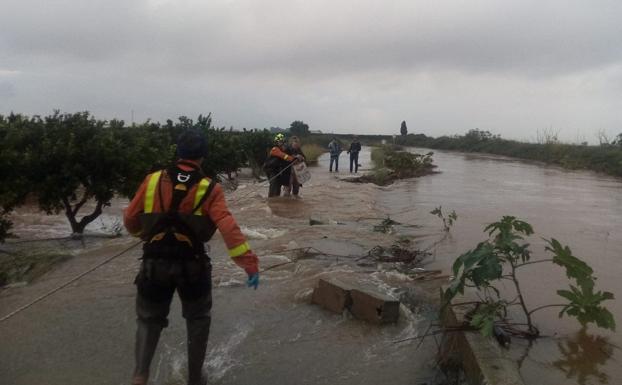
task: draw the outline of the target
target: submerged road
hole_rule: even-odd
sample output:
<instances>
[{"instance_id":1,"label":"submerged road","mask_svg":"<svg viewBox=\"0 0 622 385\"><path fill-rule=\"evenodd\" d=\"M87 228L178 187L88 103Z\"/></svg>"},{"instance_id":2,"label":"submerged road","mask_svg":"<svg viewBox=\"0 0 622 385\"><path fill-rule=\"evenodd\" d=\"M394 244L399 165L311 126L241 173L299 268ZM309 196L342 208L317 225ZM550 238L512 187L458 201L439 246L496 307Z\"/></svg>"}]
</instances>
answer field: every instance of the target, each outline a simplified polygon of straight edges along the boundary
<instances>
[{"instance_id":1,"label":"submerged road","mask_svg":"<svg viewBox=\"0 0 622 385\"><path fill-rule=\"evenodd\" d=\"M407 384L431 382L436 374L434 363L435 343L428 339L418 351L414 343L394 344L395 340L415 336L427 327L425 293L420 296L421 307L414 307L412 312L404 308L399 324L379 327L325 311L309 303L310 294L319 277L334 276L372 284L386 291L405 287L414 290L425 290L400 274L359 267L350 258L320 257L306 259L263 273L257 292L244 287L244 273L229 261L218 236L211 243L211 254L214 266L214 297L213 320L205 368L212 384ZM133 367L133 347L135 327L133 280L138 267L140 252L138 247L43 301L0 324L0 383L16 385L128 384ZM375 245L390 245L396 236L372 232L372 222L360 221L359 217L383 217L376 200L383 190L375 186L346 183L329 173L323 157L319 166L312 169L314 179L302 188L303 199L282 198L266 203L267 186L254 192L254 184L243 185L229 197L234 214L247 233L265 268L297 257L289 249L312 246L330 254L361 255ZM84 248L78 243L65 243L63 247L73 248L78 255L27 286L2 290L0 294L0 314L4 315L131 244L134 240L126 236L118 239L92 241ZM152 384L184 384L185 362L185 324L180 315L180 303L176 298L171 309L170 326L164 331L152 368ZM62 218L36 218L30 213L24 215L17 228L28 235L45 227L45 220L56 227L63 226ZM118 201L106 213L111 217L120 216L124 201ZM369 153L366 149L361 158L363 165L369 167ZM309 226L309 216L322 221L325 225ZM342 171L347 158L342 156Z\"/></svg>"}]
</instances>

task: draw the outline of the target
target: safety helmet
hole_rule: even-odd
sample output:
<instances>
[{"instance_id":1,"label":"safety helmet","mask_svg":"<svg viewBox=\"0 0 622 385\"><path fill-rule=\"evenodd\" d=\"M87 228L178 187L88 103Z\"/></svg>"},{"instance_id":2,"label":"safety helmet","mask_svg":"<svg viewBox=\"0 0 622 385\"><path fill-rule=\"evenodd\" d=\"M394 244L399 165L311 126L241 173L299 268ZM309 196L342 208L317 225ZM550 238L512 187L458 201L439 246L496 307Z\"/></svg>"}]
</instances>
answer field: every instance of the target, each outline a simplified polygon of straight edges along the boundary
<instances>
[{"instance_id":1,"label":"safety helmet","mask_svg":"<svg viewBox=\"0 0 622 385\"><path fill-rule=\"evenodd\" d=\"M284 134L280 133L277 133L274 138L274 143L283 143L285 142L285 138Z\"/></svg>"}]
</instances>

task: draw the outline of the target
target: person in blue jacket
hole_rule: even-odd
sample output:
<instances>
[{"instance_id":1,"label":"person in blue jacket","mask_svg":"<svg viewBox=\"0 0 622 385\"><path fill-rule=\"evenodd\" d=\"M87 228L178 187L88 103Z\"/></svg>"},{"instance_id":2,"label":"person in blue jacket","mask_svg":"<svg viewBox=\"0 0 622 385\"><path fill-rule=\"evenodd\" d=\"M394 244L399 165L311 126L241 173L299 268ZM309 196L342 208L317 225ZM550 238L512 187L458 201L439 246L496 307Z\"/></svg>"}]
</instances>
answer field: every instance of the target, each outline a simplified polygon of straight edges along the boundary
<instances>
[{"instance_id":1,"label":"person in blue jacket","mask_svg":"<svg viewBox=\"0 0 622 385\"><path fill-rule=\"evenodd\" d=\"M330 161L329 172L332 172L333 168L333 162L335 165L335 172L339 172L338 167L340 153L342 152L342 149L340 144L334 136L328 146L329 151L330 155Z\"/></svg>"}]
</instances>

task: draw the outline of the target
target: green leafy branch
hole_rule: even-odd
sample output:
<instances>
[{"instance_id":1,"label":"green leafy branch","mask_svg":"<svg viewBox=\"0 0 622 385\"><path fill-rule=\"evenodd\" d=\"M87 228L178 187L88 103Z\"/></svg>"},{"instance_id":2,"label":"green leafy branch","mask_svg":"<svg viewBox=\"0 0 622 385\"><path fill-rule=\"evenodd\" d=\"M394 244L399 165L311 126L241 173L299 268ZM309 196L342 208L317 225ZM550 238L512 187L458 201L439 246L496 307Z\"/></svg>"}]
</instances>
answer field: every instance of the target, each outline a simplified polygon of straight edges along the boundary
<instances>
[{"instance_id":1,"label":"green leafy branch","mask_svg":"<svg viewBox=\"0 0 622 385\"><path fill-rule=\"evenodd\" d=\"M455 210L452 210L446 217L442 210L442 206L438 206L433 210L429 213L438 217L442 220L443 224L443 228L445 232L449 232L454 223L458 218L457 214L456 214Z\"/></svg>"},{"instance_id":2,"label":"green leafy branch","mask_svg":"<svg viewBox=\"0 0 622 385\"><path fill-rule=\"evenodd\" d=\"M447 289L442 292L443 307L448 306L454 297L464 293L466 287L474 287L482 298L472 315L470 325L477 328L485 335L491 335L494 323L501 319L509 306L520 306L526 319L526 330L524 334L529 337L535 337L540 334L532 319L532 313L542 309L552 307L563 307L558 316L568 315L575 318L584 326L592 322L602 328L615 330L615 321L612 314L601 304L605 301L614 299L613 293L594 290L596 278L591 267L574 255L568 246L563 246L555 238L545 239L547 245L545 250L553 255L551 259L531 260L531 250L523 237L534 234L532 226L528 223L511 216L503 216L500 221L489 224L484 230L489 235L489 239L479 243L475 249L468 251L457 258L452 267L454 277ZM529 310L521 288L521 283L516 274L517 270L525 266L537 263L552 263L564 268L568 279L576 283L569 285L570 290L558 290L557 294L568 302L542 306ZM514 285L516 297L510 301L502 298L495 286L502 280L510 280Z\"/></svg>"}]
</instances>

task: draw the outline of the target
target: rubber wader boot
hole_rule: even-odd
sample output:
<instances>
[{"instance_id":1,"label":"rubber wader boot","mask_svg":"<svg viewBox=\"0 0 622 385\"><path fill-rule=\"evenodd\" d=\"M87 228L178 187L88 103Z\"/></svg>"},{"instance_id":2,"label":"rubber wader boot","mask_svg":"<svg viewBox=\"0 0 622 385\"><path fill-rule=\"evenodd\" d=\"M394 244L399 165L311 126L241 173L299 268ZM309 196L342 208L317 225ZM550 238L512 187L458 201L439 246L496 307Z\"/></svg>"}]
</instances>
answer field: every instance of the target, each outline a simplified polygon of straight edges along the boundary
<instances>
[{"instance_id":1,"label":"rubber wader boot","mask_svg":"<svg viewBox=\"0 0 622 385\"><path fill-rule=\"evenodd\" d=\"M187 329L188 366L188 385L207 385L207 378L203 372L203 365L206 353L206 349L209 335L211 317L205 317L203 318L191 319L186 321Z\"/></svg>"},{"instance_id":2,"label":"rubber wader boot","mask_svg":"<svg viewBox=\"0 0 622 385\"><path fill-rule=\"evenodd\" d=\"M160 325L139 320L137 322L138 325L136 334L135 355L135 360L136 364L133 383L137 384L141 384L140 379L144 379L144 384L146 384L149 376L149 368L155 352L162 329L162 325Z\"/></svg>"}]
</instances>

